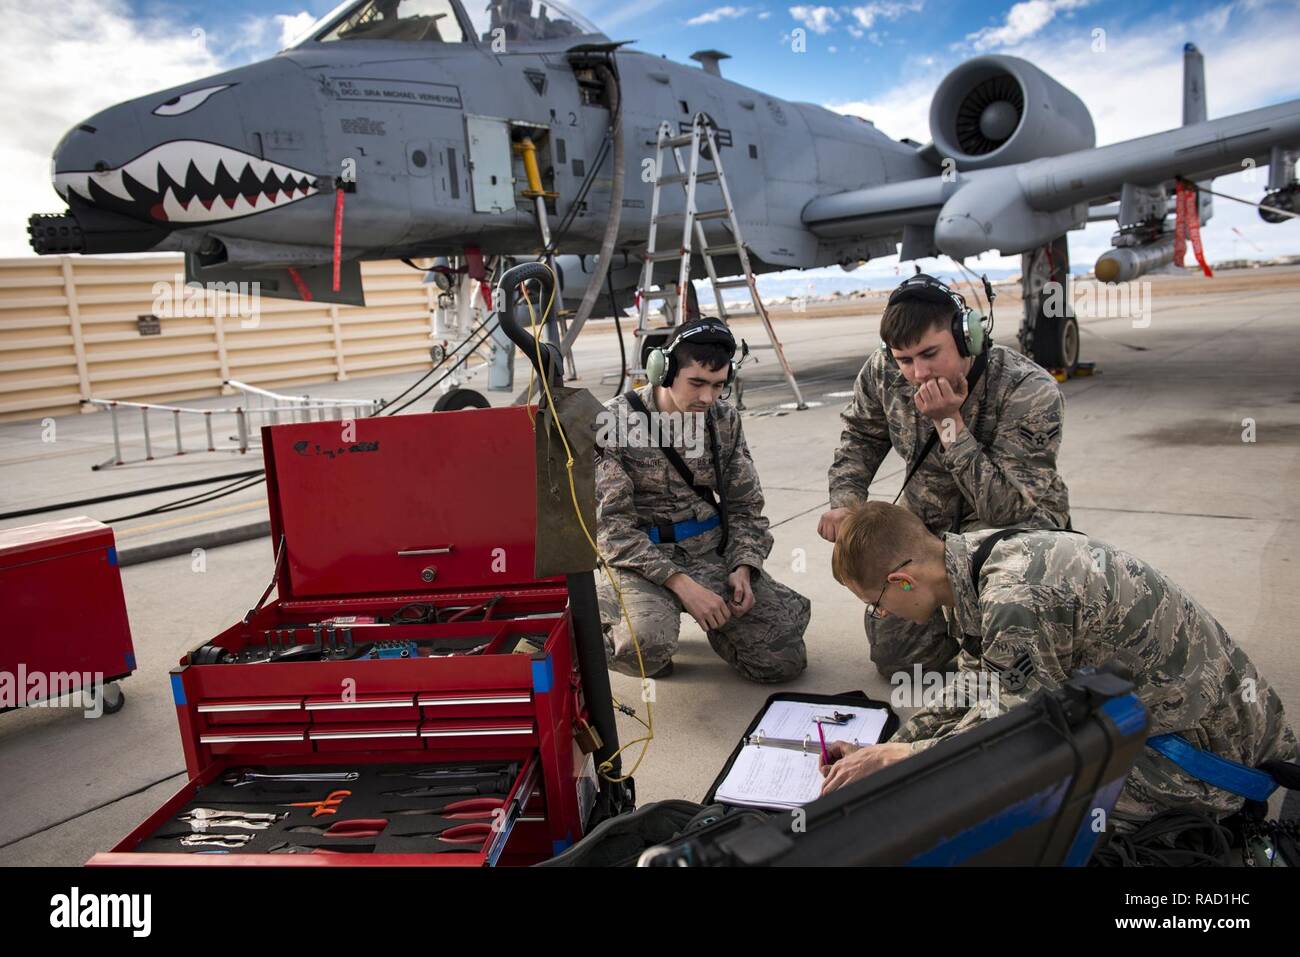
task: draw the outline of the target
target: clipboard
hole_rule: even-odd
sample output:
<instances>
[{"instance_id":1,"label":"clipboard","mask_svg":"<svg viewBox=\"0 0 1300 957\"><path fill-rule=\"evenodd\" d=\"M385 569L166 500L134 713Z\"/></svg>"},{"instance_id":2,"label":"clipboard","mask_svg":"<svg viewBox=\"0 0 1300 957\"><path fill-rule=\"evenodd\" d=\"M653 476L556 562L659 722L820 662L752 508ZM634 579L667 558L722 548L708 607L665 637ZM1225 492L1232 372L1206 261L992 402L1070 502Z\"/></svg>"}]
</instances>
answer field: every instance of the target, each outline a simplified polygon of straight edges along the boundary
<instances>
[{"instance_id":1,"label":"clipboard","mask_svg":"<svg viewBox=\"0 0 1300 957\"><path fill-rule=\"evenodd\" d=\"M832 695L798 692L782 692L771 695L756 713L733 749L723 767L710 786L703 800L704 805L716 804L716 791L727 778L738 757L746 745L747 740L759 730L760 722L773 704L781 701L824 705L830 708L837 706L866 707L886 711L886 720L879 738L880 743L889 740L900 726L901 720L888 703L870 698L862 690ZM744 808L748 810L760 810L756 808Z\"/></svg>"}]
</instances>

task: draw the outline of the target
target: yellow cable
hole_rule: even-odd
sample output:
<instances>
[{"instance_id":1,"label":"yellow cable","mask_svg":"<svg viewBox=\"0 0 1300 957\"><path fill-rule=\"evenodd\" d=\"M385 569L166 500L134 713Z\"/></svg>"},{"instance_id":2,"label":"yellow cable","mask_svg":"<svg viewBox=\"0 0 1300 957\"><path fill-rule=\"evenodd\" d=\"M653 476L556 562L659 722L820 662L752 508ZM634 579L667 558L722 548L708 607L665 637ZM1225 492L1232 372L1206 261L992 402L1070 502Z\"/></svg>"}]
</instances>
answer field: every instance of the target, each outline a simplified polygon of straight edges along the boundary
<instances>
[{"instance_id":1,"label":"yellow cable","mask_svg":"<svg viewBox=\"0 0 1300 957\"><path fill-rule=\"evenodd\" d=\"M548 403L553 412L556 428L566 453L566 470L574 511L584 535L597 558L601 568L617 596L622 614L635 649L643 687L646 680L643 657L617 576L613 572L585 522L577 496L573 471L575 459L559 416L555 411L555 405L549 386L549 378L544 375L540 378ZM633 776L646 756L650 742L654 739L653 720L653 701L645 700L647 720L643 721L637 716L632 716L648 730L646 735L629 742L618 749L598 769L602 777L613 783L625 781ZM637 743L645 743L632 768L624 776L610 777L613 759ZM529 311L537 358L537 368L544 367L539 336L540 329L536 312L525 285L520 284L521 294ZM552 309L558 280L548 264L541 263L552 276L552 294L545 311ZM532 379L530 374L530 393Z\"/></svg>"}]
</instances>

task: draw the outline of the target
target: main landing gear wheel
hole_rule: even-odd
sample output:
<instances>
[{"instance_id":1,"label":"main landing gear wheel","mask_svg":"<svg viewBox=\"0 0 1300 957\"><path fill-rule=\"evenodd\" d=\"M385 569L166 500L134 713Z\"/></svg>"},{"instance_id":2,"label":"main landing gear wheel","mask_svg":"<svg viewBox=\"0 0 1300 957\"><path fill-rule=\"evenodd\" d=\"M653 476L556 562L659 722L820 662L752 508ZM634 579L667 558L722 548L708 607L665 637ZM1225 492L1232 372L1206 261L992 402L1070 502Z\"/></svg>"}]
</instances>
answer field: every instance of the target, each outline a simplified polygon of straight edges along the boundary
<instances>
[{"instance_id":1,"label":"main landing gear wheel","mask_svg":"<svg viewBox=\"0 0 1300 957\"><path fill-rule=\"evenodd\" d=\"M486 397L473 390L461 388L456 388L441 396L435 401L434 408L435 412L463 410L467 409L483 409L490 408L490 403Z\"/></svg>"},{"instance_id":2,"label":"main landing gear wheel","mask_svg":"<svg viewBox=\"0 0 1300 957\"><path fill-rule=\"evenodd\" d=\"M1069 304L1069 251L1067 238L1063 236L1022 255L1022 290L1024 301L1024 314L1019 337L1022 350L1048 371L1062 371L1068 376L1075 372L1079 363L1079 326Z\"/></svg>"},{"instance_id":3,"label":"main landing gear wheel","mask_svg":"<svg viewBox=\"0 0 1300 957\"><path fill-rule=\"evenodd\" d=\"M1049 369L1060 369L1072 374L1077 367L1079 360L1079 329L1077 321L1074 316L1060 316L1056 317L1040 316L1033 338L1033 358L1043 367Z\"/></svg>"}]
</instances>

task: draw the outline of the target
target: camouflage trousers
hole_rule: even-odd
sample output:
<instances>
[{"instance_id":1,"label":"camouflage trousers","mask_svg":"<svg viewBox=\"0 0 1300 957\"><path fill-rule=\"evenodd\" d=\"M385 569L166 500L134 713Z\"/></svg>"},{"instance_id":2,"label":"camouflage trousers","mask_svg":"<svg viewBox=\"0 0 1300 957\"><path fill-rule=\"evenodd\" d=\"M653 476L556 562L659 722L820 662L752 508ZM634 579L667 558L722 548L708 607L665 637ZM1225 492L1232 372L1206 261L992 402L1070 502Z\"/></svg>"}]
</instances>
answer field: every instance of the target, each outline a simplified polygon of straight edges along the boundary
<instances>
[{"instance_id":1,"label":"camouflage trousers","mask_svg":"<svg viewBox=\"0 0 1300 957\"><path fill-rule=\"evenodd\" d=\"M750 572L755 605L742 616L731 618L722 628L706 632L713 650L745 678L759 682L780 682L795 678L806 668L806 652L803 636L810 619L810 600L764 573ZM674 593L633 572L615 569L640 650L646 676L666 665L678 648L681 617L686 611ZM610 669L639 677L637 654L616 594L602 575L598 580L598 599ZM697 583L728 599L726 565L719 559L686 556L680 552L673 557Z\"/></svg>"},{"instance_id":2,"label":"camouflage trousers","mask_svg":"<svg viewBox=\"0 0 1300 957\"><path fill-rule=\"evenodd\" d=\"M941 610L936 610L935 615L926 624L919 624L892 615L878 620L864 612L864 624L870 647L870 657L881 675L887 679L897 671L911 671L914 664L920 664L926 671L941 671L959 651L959 644L949 634L947 621Z\"/></svg>"}]
</instances>

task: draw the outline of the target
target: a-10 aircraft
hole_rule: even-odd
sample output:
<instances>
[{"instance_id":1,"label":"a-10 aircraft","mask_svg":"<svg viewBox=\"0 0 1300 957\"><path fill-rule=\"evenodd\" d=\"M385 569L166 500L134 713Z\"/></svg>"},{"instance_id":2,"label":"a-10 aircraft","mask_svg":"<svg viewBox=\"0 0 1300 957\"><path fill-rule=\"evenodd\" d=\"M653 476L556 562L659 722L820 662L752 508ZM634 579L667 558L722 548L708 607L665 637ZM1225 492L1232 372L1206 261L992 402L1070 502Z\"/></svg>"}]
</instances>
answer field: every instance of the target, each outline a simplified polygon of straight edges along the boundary
<instances>
[{"instance_id":1,"label":"a-10 aircraft","mask_svg":"<svg viewBox=\"0 0 1300 957\"><path fill-rule=\"evenodd\" d=\"M318 22L302 41L269 59L115 106L72 128L56 147L52 175L67 212L31 218L32 246L38 254L184 251L188 279L203 282L259 281L265 295L362 304L359 261L447 256L475 271L486 258L558 253L566 304L582 297L591 283L594 308L611 310L610 295L625 305L638 285L649 226L652 184L643 173L663 123L685 132L701 112L711 121L754 272L855 264L898 252L906 260L945 254L960 260L991 250L1023 256L1026 303L1020 343L1044 366L1069 369L1078 360L1078 328L1070 312L1044 308L1043 284L1068 276L1067 232L1096 219L1118 219L1113 248L1098 261L1099 278L1126 281L1168 261L1173 253L1171 205L1176 178L1200 183L1253 165L1270 167L1263 216L1273 222L1299 209L1300 99L1207 121L1201 56L1190 44L1185 54L1183 126L1097 149L1090 113L1078 97L1026 60L984 55L959 65L940 83L930 106L931 143L893 140L866 121L738 85L721 76L719 51L697 52L698 68L622 47L580 16L549 0L473 0L348 0ZM724 220L703 223L710 245L727 242ZM662 214L682 213L683 195L665 190ZM523 174L526 153L534 157L543 189ZM550 245L540 236L539 206L546 208ZM741 272L734 255L718 266Z\"/></svg>"}]
</instances>

